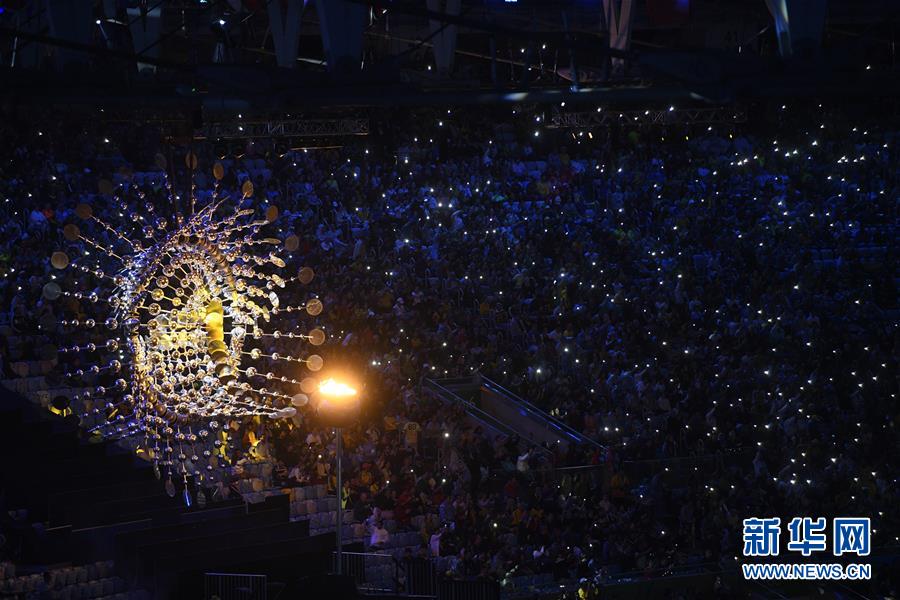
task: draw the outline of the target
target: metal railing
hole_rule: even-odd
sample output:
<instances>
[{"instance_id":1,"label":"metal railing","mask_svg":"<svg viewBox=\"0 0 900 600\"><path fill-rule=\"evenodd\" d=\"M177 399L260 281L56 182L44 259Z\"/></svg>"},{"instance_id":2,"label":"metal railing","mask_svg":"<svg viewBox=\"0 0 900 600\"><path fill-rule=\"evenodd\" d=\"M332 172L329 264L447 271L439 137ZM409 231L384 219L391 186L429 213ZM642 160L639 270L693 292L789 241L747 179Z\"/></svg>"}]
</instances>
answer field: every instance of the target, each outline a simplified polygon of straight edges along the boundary
<instances>
[{"instance_id":1,"label":"metal railing","mask_svg":"<svg viewBox=\"0 0 900 600\"><path fill-rule=\"evenodd\" d=\"M399 579L398 566L393 556L389 554L352 552L342 551L341 556L341 573L353 578L358 590L370 593L397 593L399 589ZM337 552L332 552L332 571L337 573Z\"/></svg>"},{"instance_id":2,"label":"metal railing","mask_svg":"<svg viewBox=\"0 0 900 600\"><path fill-rule=\"evenodd\" d=\"M477 578L457 579L448 579L439 579L438 586L438 594L437 596L439 600L500 600L500 585L498 581Z\"/></svg>"},{"instance_id":3,"label":"metal railing","mask_svg":"<svg viewBox=\"0 0 900 600\"><path fill-rule=\"evenodd\" d=\"M342 552L343 573L352 577L359 591L368 595L387 594L412 598L447 600L500 600L500 587L498 582L479 578L459 578L438 576L437 559L411 556L397 558L389 554L374 553ZM335 567L336 553L332 553L332 560Z\"/></svg>"},{"instance_id":4,"label":"metal railing","mask_svg":"<svg viewBox=\"0 0 900 600\"><path fill-rule=\"evenodd\" d=\"M543 422L551 429L561 435L579 444L587 444L599 449L604 449L603 445L578 431L517 395L489 378L481 376L482 387L496 394L503 396L516 404L535 418Z\"/></svg>"},{"instance_id":5,"label":"metal railing","mask_svg":"<svg viewBox=\"0 0 900 600\"><path fill-rule=\"evenodd\" d=\"M435 564L432 559L411 557L397 558L389 554L384 553L344 552L342 554L342 573L353 578L358 590L367 594L388 594L415 597L432 598L436 597L438 585ZM337 552L332 552L332 567L336 570Z\"/></svg>"},{"instance_id":6,"label":"metal railing","mask_svg":"<svg viewBox=\"0 0 900 600\"><path fill-rule=\"evenodd\" d=\"M425 390L448 402L452 402L461 404L469 415L485 426L498 433L505 436L510 436L515 435L524 440L529 438L512 427L486 412L481 409L472 402L460 396L436 381L431 379L426 378L422 381L422 385Z\"/></svg>"},{"instance_id":7,"label":"metal railing","mask_svg":"<svg viewBox=\"0 0 900 600\"><path fill-rule=\"evenodd\" d=\"M204 600L267 600L267 575L224 573L209 572L204 574Z\"/></svg>"}]
</instances>

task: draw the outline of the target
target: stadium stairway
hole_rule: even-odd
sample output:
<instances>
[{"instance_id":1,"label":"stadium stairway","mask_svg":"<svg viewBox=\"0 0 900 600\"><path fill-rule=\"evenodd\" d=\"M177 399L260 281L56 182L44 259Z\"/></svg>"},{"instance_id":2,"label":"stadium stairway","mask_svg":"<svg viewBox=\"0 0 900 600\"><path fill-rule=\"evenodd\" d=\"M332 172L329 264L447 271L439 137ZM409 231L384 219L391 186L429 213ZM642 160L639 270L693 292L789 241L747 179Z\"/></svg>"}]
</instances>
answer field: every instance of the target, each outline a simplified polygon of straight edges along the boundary
<instances>
[{"instance_id":1,"label":"stadium stairway","mask_svg":"<svg viewBox=\"0 0 900 600\"><path fill-rule=\"evenodd\" d=\"M521 423L511 423L479 407L478 385L472 378L430 379L425 377L422 381L422 390L448 405L458 404L462 406L471 421L482 428L486 435L491 438L516 436L536 449L546 451L544 447L527 432L527 423L525 428Z\"/></svg>"},{"instance_id":2,"label":"stadium stairway","mask_svg":"<svg viewBox=\"0 0 900 600\"><path fill-rule=\"evenodd\" d=\"M515 434L522 440L530 443L539 448L555 444L566 446L570 444L586 445L600 449L604 449L600 443L584 435L522 398L484 376L444 379L423 379L423 388L444 401L462 403L470 416L496 432L506 435Z\"/></svg>"},{"instance_id":3,"label":"stadium stairway","mask_svg":"<svg viewBox=\"0 0 900 600\"><path fill-rule=\"evenodd\" d=\"M76 418L56 416L36 406L20 395L4 387L0 389L0 449L5 457L2 469L2 529L5 540L4 554L15 557L17 564L5 563L0 571L0 597L26 597L39 594L52 598L110 598L136 600L150 597L145 591L128 587L116 573L113 558L83 547L84 534L75 527L76 520L66 521L51 516L53 504L59 496L82 490L90 490L113 481L120 486L139 485L142 480L155 483L148 467L139 468L132 456L106 444L89 444L83 439ZM35 385L37 377L13 380L18 388Z\"/></svg>"},{"instance_id":4,"label":"stadium stairway","mask_svg":"<svg viewBox=\"0 0 900 600\"><path fill-rule=\"evenodd\" d=\"M209 502L186 508L180 495L168 497L149 464L139 459L129 448L87 436L75 417L51 414L32 393L32 401L5 387L0 388L0 448L4 453L0 518L5 541L4 553L14 557L15 563L0 563L0 598L45 597L67 599L101 598L123 600L158 598L202 597L203 572L210 570L265 573L274 588L283 588L302 575L327 570L334 543L332 535L309 536L310 520L290 522L290 496L274 495L252 505L237 495L227 501L216 498L215 488L204 490ZM32 392L46 384L37 378L19 379L9 382L20 390Z\"/></svg>"}]
</instances>

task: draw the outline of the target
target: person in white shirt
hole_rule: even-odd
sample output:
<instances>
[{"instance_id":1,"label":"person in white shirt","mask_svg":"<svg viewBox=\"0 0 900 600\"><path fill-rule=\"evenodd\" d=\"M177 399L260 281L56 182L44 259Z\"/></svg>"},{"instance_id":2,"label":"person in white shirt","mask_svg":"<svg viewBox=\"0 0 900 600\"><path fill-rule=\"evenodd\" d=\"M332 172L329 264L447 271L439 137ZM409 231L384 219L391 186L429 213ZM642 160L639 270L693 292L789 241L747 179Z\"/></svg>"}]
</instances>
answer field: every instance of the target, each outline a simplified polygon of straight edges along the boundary
<instances>
[{"instance_id":1,"label":"person in white shirt","mask_svg":"<svg viewBox=\"0 0 900 600\"><path fill-rule=\"evenodd\" d=\"M529 460L531 455L530 450L517 457L517 470L521 473L526 473L529 469Z\"/></svg>"},{"instance_id":2,"label":"person in white shirt","mask_svg":"<svg viewBox=\"0 0 900 600\"><path fill-rule=\"evenodd\" d=\"M388 542L390 538L390 534L385 528L382 522L378 521L375 525L372 531L370 542L370 547L379 549L384 547Z\"/></svg>"},{"instance_id":3,"label":"person in white shirt","mask_svg":"<svg viewBox=\"0 0 900 600\"><path fill-rule=\"evenodd\" d=\"M440 540L444 529L439 529L432 534L429 541L429 548L433 557L440 557Z\"/></svg>"}]
</instances>

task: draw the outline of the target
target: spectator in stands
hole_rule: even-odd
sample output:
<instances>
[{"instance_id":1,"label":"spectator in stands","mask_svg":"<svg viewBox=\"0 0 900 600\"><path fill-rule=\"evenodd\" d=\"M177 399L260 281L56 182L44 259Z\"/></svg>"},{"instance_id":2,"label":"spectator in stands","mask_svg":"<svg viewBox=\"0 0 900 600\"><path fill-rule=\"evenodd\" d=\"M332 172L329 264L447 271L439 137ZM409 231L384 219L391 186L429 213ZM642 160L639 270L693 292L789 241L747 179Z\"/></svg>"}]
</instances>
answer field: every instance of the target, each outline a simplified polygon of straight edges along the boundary
<instances>
[{"instance_id":1,"label":"spectator in stands","mask_svg":"<svg viewBox=\"0 0 900 600\"><path fill-rule=\"evenodd\" d=\"M379 519L372 528L371 536L369 545L373 549L377 550L386 546L390 540L390 535L384 525L383 521Z\"/></svg>"},{"instance_id":2,"label":"spectator in stands","mask_svg":"<svg viewBox=\"0 0 900 600\"><path fill-rule=\"evenodd\" d=\"M245 175L260 181L258 203L276 189L284 212L273 236L299 235L301 247L288 258L316 268L329 340L322 353L367 374L366 412L359 427L346 429L347 479L355 519L381 510L380 533L370 530L370 542L390 544L392 528L421 531L420 551L427 552L437 533L443 570L459 574L551 573L564 581L609 569L655 574L706 561L729 567L737 551L741 518L775 505L784 516L816 506L825 516L847 511L875 516L880 538L897 537L895 469L884 438L895 426L897 354L897 118L816 108L778 112L774 131L762 123L702 127L616 128L608 142L533 136L533 120L500 136L493 123L510 121L511 115L460 113L437 130L432 118L416 118L396 133L405 140L395 152L366 152L368 141L333 151L270 153L261 171ZM96 195L98 176L125 181L88 151L104 124L87 122L79 143L55 130L36 138L28 120L4 119L0 131L9 144L0 179L5 238L0 257L0 292L9 307L8 361L31 368L40 354L39 329L52 302L42 302L43 285L51 279L70 291L80 275L48 266L48 241L75 254L85 249L60 237L54 225L72 222L75 203L90 201L99 215L118 220L105 199ZM423 377L492 377L603 446L603 451L556 443L539 448L517 439L495 440L471 424L465 412L425 396L418 384ZM260 432L293 481L332 482L333 436L302 419L264 423ZM52 301L53 316L104 319L99 307L71 296ZM44 187L72 190L52 196L51 212L35 211L31 192ZM126 152L150 171L155 148L135 145ZM232 161L222 187L237 190L244 166ZM158 213L166 209L164 188L144 185ZM101 134L130 147L129 128ZM55 181L47 177L49 163L65 165ZM590 465L587 475L554 469ZM79 384L95 386L101 374ZM144 210L132 197L128 209Z\"/></svg>"}]
</instances>

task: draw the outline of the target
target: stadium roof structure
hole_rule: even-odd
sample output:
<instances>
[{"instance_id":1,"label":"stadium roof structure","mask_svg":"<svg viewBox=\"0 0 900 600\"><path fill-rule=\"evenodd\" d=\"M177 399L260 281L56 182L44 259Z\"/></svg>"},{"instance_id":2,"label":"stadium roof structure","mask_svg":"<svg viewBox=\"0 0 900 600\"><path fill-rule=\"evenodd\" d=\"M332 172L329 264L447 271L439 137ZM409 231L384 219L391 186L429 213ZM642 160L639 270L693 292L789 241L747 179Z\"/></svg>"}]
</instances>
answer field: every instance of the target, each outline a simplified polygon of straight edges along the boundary
<instances>
[{"instance_id":1,"label":"stadium roof structure","mask_svg":"<svg viewBox=\"0 0 900 600\"><path fill-rule=\"evenodd\" d=\"M98 0L0 0L0 94L6 98L130 106L199 107L208 110L295 110L324 106L386 106L457 103L586 101L611 103L686 102L717 105L740 99L792 95L885 95L898 92L894 39L900 4L889 0L359 0Z\"/></svg>"}]
</instances>

